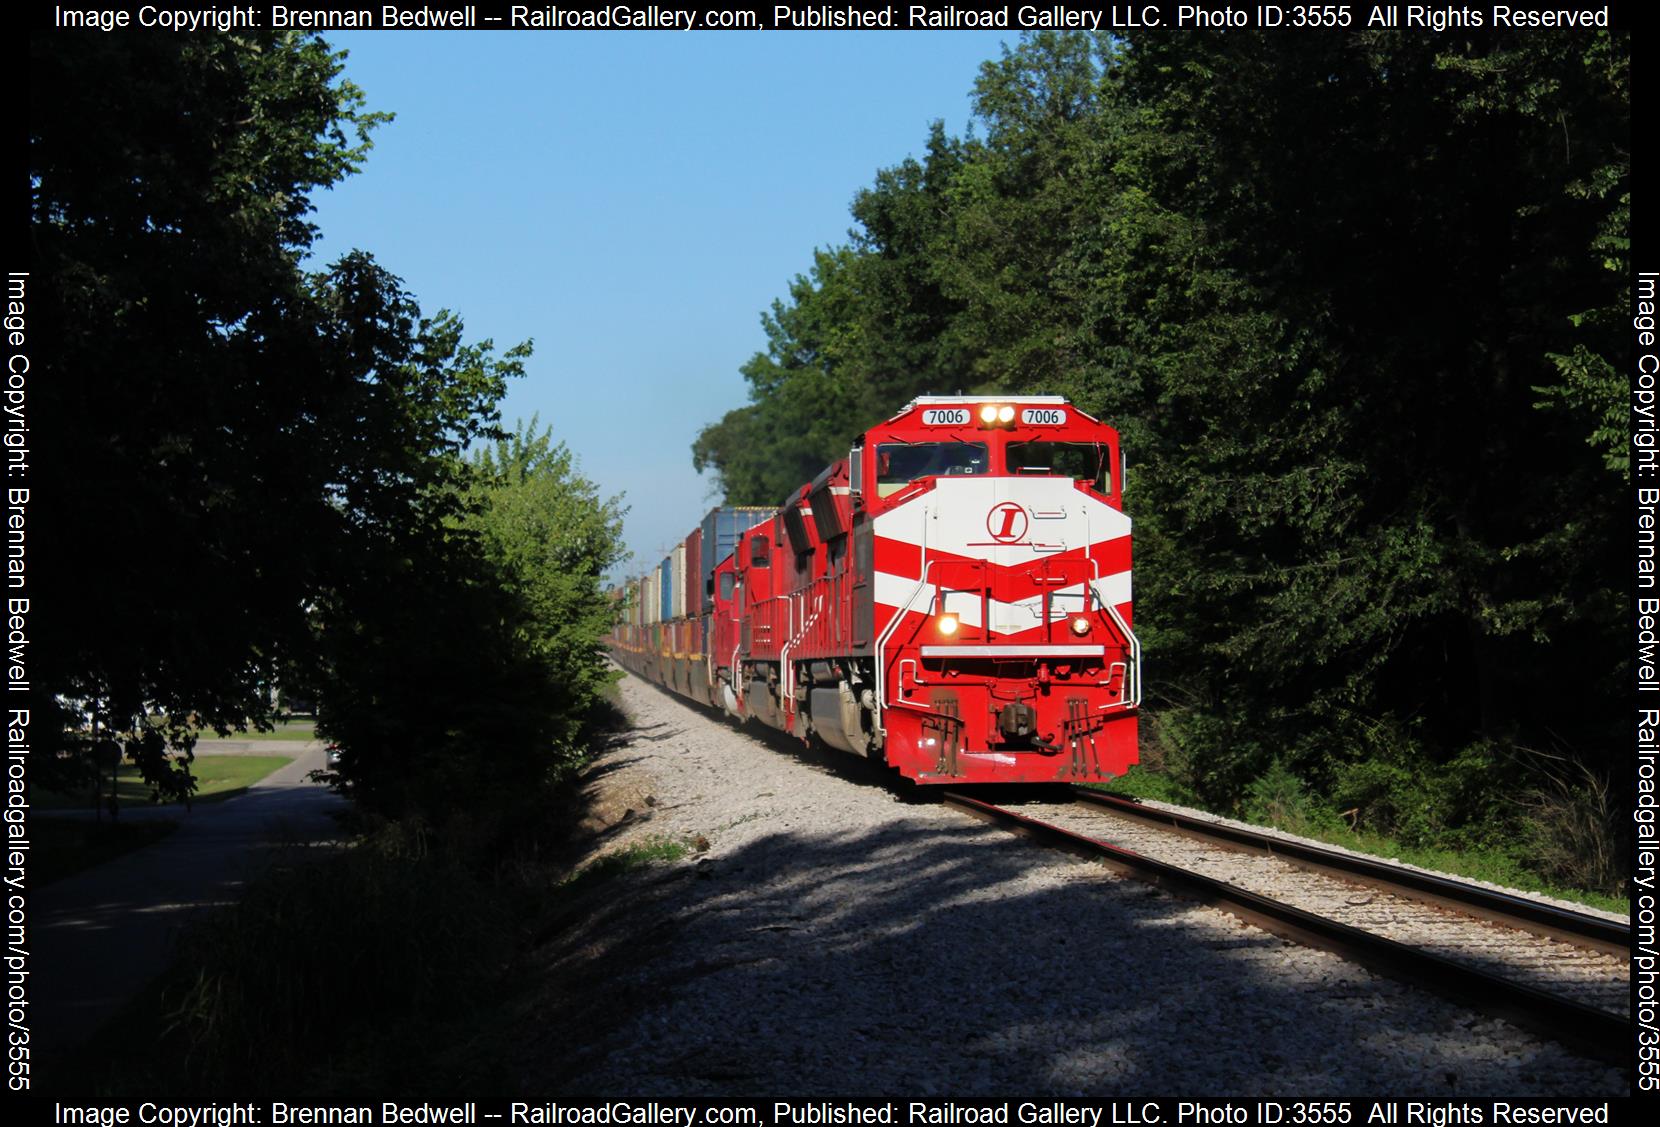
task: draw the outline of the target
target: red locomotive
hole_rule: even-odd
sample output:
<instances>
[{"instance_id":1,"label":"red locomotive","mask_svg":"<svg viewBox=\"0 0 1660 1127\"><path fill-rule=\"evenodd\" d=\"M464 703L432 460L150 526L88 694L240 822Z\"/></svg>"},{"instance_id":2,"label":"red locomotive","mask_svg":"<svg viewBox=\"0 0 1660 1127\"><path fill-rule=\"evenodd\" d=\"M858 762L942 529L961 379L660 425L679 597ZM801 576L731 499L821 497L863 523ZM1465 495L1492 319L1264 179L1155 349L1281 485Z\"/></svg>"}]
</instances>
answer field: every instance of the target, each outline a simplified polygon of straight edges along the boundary
<instances>
[{"instance_id":1,"label":"red locomotive","mask_svg":"<svg viewBox=\"0 0 1660 1127\"><path fill-rule=\"evenodd\" d=\"M1089 781L1119 775L1137 760L1136 713L1140 700L1139 646L1131 627L1131 521L1122 511L1123 464L1117 432L1057 396L982 397L922 397L857 439L849 453L774 509L716 509L653 573L630 583L612 651L625 667L695 700L837 748L879 759L920 783Z\"/></svg>"}]
</instances>

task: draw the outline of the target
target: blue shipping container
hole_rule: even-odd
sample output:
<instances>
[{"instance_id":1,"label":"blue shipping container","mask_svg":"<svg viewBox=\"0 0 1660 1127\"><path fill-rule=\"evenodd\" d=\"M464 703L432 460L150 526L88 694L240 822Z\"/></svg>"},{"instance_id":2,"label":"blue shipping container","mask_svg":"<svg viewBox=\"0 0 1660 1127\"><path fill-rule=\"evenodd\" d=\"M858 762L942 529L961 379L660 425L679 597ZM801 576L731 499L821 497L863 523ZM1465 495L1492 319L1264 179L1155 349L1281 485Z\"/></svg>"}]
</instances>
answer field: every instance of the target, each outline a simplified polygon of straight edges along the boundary
<instances>
[{"instance_id":1,"label":"blue shipping container","mask_svg":"<svg viewBox=\"0 0 1660 1127\"><path fill-rule=\"evenodd\" d=\"M716 508L708 513L702 523L702 578L706 588L714 570L723 560L734 552L743 533L761 523L773 514L774 510L766 507L745 506Z\"/></svg>"},{"instance_id":2,"label":"blue shipping container","mask_svg":"<svg viewBox=\"0 0 1660 1127\"><path fill-rule=\"evenodd\" d=\"M673 594L672 557L661 562L658 569L659 581L660 621L670 621L673 617L672 608Z\"/></svg>"}]
</instances>

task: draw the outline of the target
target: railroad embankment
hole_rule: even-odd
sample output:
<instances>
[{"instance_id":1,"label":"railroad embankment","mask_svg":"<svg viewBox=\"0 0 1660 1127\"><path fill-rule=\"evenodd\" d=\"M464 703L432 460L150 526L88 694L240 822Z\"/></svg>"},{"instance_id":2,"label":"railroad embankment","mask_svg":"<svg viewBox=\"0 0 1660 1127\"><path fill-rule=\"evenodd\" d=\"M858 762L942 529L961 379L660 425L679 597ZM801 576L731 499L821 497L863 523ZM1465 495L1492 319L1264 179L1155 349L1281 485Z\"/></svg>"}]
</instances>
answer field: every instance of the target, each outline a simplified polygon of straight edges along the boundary
<instances>
[{"instance_id":1,"label":"railroad embankment","mask_svg":"<svg viewBox=\"0 0 1660 1127\"><path fill-rule=\"evenodd\" d=\"M578 1095L865 1094L896 1091L967 1095L1019 1092L1095 1095L1180 1091L1198 1094L1386 1092L1429 1096L1624 1093L1625 1074L1320 952L1294 946L1236 921L1009 837L930 802L908 802L875 771L749 736L632 677L620 689L635 726L591 768L586 785L593 832L589 858L664 842L687 847L681 859L645 867L595 890L585 909L550 932L526 972L511 1069L529 1089Z\"/></svg>"}]
</instances>

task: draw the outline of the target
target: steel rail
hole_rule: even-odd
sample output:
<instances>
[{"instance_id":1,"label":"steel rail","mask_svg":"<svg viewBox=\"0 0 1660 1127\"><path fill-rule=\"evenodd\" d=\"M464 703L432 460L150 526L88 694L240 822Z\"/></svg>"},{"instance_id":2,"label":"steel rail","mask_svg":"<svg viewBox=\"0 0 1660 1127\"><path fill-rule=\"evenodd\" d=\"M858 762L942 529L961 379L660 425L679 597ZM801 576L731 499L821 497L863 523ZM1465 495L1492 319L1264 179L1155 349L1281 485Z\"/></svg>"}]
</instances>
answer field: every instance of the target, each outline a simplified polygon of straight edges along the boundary
<instances>
[{"instance_id":1,"label":"steel rail","mask_svg":"<svg viewBox=\"0 0 1660 1127\"><path fill-rule=\"evenodd\" d=\"M1300 944L1326 950L1385 975L1423 987L1607 1062L1628 1066L1632 1057L1630 1018L1565 999L1290 906L1228 884L958 793L947 791L942 800L968 813L1053 847L1102 862L1120 874L1161 887L1175 895L1221 909L1271 933Z\"/></svg>"},{"instance_id":2,"label":"steel rail","mask_svg":"<svg viewBox=\"0 0 1660 1127\"><path fill-rule=\"evenodd\" d=\"M1373 887L1397 895L1540 936L1607 953L1630 956L1630 923L1605 919L1390 864L1148 806L1128 799L1073 787L1074 798L1127 817L1133 817L1194 838L1235 848L1272 855L1298 867Z\"/></svg>"}]
</instances>

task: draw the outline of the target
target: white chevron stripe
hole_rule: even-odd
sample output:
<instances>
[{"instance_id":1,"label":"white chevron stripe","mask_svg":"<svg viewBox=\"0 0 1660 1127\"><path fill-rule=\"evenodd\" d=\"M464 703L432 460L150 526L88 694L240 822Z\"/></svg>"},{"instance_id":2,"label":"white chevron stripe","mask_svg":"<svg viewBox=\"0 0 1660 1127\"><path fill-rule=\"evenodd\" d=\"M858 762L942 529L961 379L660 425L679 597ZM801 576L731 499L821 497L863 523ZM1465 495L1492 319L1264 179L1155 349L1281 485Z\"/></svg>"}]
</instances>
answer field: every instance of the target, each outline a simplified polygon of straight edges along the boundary
<instances>
[{"instance_id":1,"label":"white chevron stripe","mask_svg":"<svg viewBox=\"0 0 1660 1127\"><path fill-rule=\"evenodd\" d=\"M1039 594L1013 602L990 600L993 629L1006 633L1033 628L1042 624L1043 596ZM965 626L982 627L982 599L972 592L947 592L944 597L944 607L932 607L924 594L913 608L924 613L954 612ZM917 580L879 571L875 576L873 596L876 603L890 609L903 605L917 588ZM1095 585L1100 596L1116 607L1132 602L1130 570L1100 578ZM1051 594L1051 618L1056 620L1081 611L1083 603L1083 583L1058 589Z\"/></svg>"}]
</instances>

